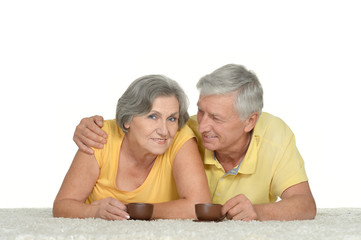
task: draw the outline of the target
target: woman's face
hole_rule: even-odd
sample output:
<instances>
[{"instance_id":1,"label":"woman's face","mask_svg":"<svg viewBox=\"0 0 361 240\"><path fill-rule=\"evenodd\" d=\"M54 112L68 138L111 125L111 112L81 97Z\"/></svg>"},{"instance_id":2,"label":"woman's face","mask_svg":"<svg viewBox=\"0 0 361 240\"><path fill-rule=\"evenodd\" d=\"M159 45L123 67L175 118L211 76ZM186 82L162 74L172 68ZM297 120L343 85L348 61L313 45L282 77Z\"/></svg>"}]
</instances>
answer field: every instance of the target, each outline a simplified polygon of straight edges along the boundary
<instances>
[{"instance_id":1,"label":"woman's face","mask_svg":"<svg viewBox=\"0 0 361 240\"><path fill-rule=\"evenodd\" d=\"M175 96L165 97L167 96L160 96L155 98L151 110L148 114L141 116L134 116L130 123L124 124L128 131L127 135L131 141L139 146L148 153L159 155L164 153L170 146L178 129L179 107L179 102Z\"/></svg>"}]
</instances>

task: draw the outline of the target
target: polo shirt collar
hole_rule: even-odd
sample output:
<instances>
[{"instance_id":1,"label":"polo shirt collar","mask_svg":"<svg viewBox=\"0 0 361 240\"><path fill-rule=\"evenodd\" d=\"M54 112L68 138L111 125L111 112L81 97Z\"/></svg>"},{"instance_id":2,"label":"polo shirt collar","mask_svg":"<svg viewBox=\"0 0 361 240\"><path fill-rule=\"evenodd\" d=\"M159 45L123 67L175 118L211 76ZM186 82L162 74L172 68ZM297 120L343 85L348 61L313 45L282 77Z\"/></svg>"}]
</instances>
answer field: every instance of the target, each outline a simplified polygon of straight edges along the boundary
<instances>
[{"instance_id":1,"label":"polo shirt collar","mask_svg":"<svg viewBox=\"0 0 361 240\"><path fill-rule=\"evenodd\" d=\"M214 159L214 151L213 151L206 149L205 148L204 164L213 165L215 165L217 168L222 169L223 169L222 165L217 161L219 160Z\"/></svg>"},{"instance_id":2,"label":"polo shirt collar","mask_svg":"<svg viewBox=\"0 0 361 240\"><path fill-rule=\"evenodd\" d=\"M250 174L254 173L256 168L258 156L258 154L257 154L260 142L260 136L258 135L254 132L251 140L250 145L244 158L242 161L240 166L238 170L238 173L245 174ZM214 151L209 150L205 148L204 164L213 165L220 169L223 169L222 165L214 158Z\"/></svg>"},{"instance_id":3,"label":"polo shirt collar","mask_svg":"<svg viewBox=\"0 0 361 240\"><path fill-rule=\"evenodd\" d=\"M244 174L252 174L255 172L258 158L258 153L260 138L260 136L253 133L251 141L249 147L245 156L238 171L239 173Z\"/></svg>"}]
</instances>

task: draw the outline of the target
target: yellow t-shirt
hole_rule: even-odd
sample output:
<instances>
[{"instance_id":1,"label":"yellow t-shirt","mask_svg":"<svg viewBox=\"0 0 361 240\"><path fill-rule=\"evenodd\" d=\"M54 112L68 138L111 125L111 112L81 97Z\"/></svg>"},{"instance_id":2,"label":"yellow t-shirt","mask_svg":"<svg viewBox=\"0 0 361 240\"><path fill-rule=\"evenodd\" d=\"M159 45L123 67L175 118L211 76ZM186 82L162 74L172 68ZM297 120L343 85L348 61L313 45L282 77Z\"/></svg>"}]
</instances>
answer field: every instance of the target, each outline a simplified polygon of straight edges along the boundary
<instances>
[{"instance_id":1,"label":"yellow t-shirt","mask_svg":"<svg viewBox=\"0 0 361 240\"><path fill-rule=\"evenodd\" d=\"M198 139L198 145L203 161L207 177L213 203L218 203L223 204L231 198L239 194L243 194L254 204L261 204L275 202L282 192L291 186L308 180L305 170L303 160L296 147L294 135L287 125L280 119L267 113L262 113L254 129L250 145L245 157L240 165L226 173L221 165L215 157L214 152L206 149L202 146L201 137L198 131L198 125L196 116L192 116L187 123L195 133Z\"/></svg>"},{"instance_id":2,"label":"yellow t-shirt","mask_svg":"<svg viewBox=\"0 0 361 240\"><path fill-rule=\"evenodd\" d=\"M121 191L116 186L116 180L118 165L119 153L125 134L118 126L115 120L109 120L104 122L103 130L108 134L107 144L105 144L103 149L94 149L94 154L100 168L100 174L94 187L86 202L89 203L109 197L115 198L124 203L136 202L155 203L164 202L174 200L179 198L173 174L173 162L178 150L182 147L185 142L194 137L193 131L186 125L180 130L176 134L171 145L164 154L158 156L155 161L151 171L142 185L133 191Z\"/></svg>"}]
</instances>

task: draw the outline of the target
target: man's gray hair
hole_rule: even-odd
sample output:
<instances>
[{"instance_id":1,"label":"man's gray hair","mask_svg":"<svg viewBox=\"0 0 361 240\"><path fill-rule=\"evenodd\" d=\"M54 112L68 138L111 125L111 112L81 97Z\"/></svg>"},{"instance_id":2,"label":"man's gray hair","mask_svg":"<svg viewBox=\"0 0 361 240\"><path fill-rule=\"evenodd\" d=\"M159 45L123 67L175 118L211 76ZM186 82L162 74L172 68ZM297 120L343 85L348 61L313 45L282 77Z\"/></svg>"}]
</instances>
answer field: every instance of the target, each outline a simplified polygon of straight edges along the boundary
<instances>
[{"instance_id":1,"label":"man's gray hair","mask_svg":"<svg viewBox=\"0 0 361 240\"><path fill-rule=\"evenodd\" d=\"M200 95L225 95L237 91L237 96L234 105L236 111L239 115L240 119L245 120L254 112L262 113L263 103L263 89L256 75L241 65L232 64L228 64L201 78L197 84L197 88L200 92Z\"/></svg>"},{"instance_id":2,"label":"man's gray hair","mask_svg":"<svg viewBox=\"0 0 361 240\"><path fill-rule=\"evenodd\" d=\"M128 132L124 125L132 120L133 116L141 116L150 112L155 98L161 96L175 96L179 103L179 109L178 130L188 121L189 117L187 110L189 103L187 96L177 82L165 76L159 75L147 75L137 79L133 82L132 82L128 88L119 99L116 110L116 121L118 125L125 133Z\"/></svg>"}]
</instances>

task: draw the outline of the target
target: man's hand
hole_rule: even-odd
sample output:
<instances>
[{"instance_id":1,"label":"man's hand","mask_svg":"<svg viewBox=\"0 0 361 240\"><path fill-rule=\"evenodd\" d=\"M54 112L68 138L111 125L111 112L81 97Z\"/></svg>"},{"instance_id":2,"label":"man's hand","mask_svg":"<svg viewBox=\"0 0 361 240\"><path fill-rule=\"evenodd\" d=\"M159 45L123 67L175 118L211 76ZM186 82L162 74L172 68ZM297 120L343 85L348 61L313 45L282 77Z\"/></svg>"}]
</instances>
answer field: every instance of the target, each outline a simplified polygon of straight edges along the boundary
<instances>
[{"instance_id":1,"label":"man's hand","mask_svg":"<svg viewBox=\"0 0 361 240\"><path fill-rule=\"evenodd\" d=\"M91 147L101 149L106 142L107 135L101 128L104 123L104 118L98 115L87 118L83 118L80 122L75 131L73 139L75 143L76 143L80 150L88 154L92 154L94 153Z\"/></svg>"},{"instance_id":2,"label":"man's hand","mask_svg":"<svg viewBox=\"0 0 361 240\"><path fill-rule=\"evenodd\" d=\"M232 198L225 203L222 208L222 216L226 215L227 219L238 220L247 221L256 220L259 218L258 217L254 207L251 202L245 195L241 194L238 195Z\"/></svg>"},{"instance_id":3,"label":"man's hand","mask_svg":"<svg viewBox=\"0 0 361 240\"><path fill-rule=\"evenodd\" d=\"M98 207L98 211L97 212L96 217L108 220L125 220L130 218L128 213L126 212L127 208L124 204L117 200L109 197L102 200L95 201L90 204Z\"/></svg>"},{"instance_id":4,"label":"man's hand","mask_svg":"<svg viewBox=\"0 0 361 240\"><path fill-rule=\"evenodd\" d=\"M284 190L281 196L281 200L273 203L251 205L253 204L242 193L232 198L225 203L222 208L222 214L230 219L247 221L254 220L264 221L269 220L276 220L281 221L314 219L316 215L317 210L315 202L309 187L308 180L294 185Z\"/></svg>"}]
</instances>

